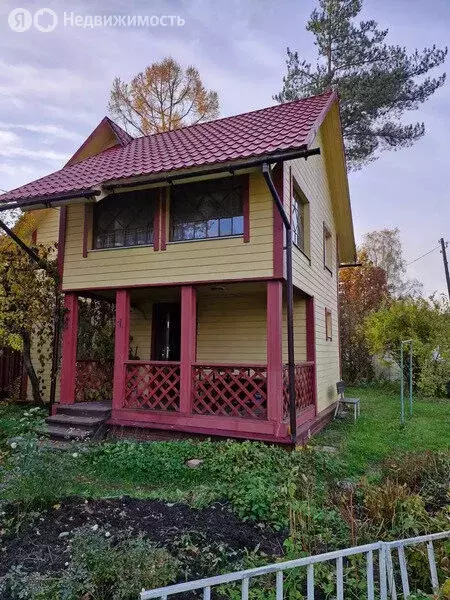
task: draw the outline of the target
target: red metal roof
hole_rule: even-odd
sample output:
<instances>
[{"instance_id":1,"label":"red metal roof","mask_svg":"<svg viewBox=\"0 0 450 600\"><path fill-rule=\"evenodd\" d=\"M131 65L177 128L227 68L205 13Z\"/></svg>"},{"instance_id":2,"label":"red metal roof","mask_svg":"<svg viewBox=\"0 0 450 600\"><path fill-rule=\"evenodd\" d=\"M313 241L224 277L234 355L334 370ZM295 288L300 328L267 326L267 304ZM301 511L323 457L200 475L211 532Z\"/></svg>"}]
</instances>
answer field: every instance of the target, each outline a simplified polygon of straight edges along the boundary
<instances>
[{"instance_id":1,"label":"red metal roof","mask_svg":"<svg viewBox=\"0 0 450 600\"><path fill-rule=\"evenodd\" d=\"M196 167L201 167L271 154L281 151L306 147L313 142L318 128L336 97L334 92L328 91L323 94L300 100L184 128L128 140L123 136L118 145L0 196L0 201L30 200L88 189L108 181L144 175L161 174Z\"/></svg>"}]
</instances>

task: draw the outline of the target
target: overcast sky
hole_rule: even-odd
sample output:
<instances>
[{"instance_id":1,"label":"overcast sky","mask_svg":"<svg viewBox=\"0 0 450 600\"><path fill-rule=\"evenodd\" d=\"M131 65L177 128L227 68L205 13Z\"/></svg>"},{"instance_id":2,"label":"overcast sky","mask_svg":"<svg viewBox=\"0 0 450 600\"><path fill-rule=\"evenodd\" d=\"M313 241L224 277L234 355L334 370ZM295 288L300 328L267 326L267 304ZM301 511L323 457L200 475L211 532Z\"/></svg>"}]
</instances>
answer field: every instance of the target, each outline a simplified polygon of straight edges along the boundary
<instances>
[{"instance_id":1,"label":"overcast sky","mask_svg":"<svg viewBox=\"0 0 450 600\"><path fill-rule=\"evenodd\" d=\"M272 95L280 90L285 64L286 46L296 49L303 58L314 59L313 38L303 27L314 5L314 0L195 0L131 2L117 0L83 2L21 1L0 0L0 188L8 190L59 169L106 113L109 91L114 75L127 79L154 61L170 55L183 64L196 65L207 87L219 91L222 117L272 105ZM357 241L368 231L399 226L406 260L411 261L435 247L440 236L450 240L449 172L450 168L450 82L408 119L425 121L427 136L410 149L383 154L377 162L350 176L350 188ZM389 41L403 45L411 50L434 44L444 46L450 42L450 0L365 0L364 17L374 18L382 28L390 28ZM186 21L183 27L105 27L92 29L70 26L71 16L107 15L178 15ZM37 31L34 26L21 34L8 27L8 13L18 7L29 8L32 13L41 8L53 8L58 18L56 29L46 33ZM408 275L422 280L425 294L445 290L441 253L437 250L408 267ZM44 28L52 20L45 16L39 22Z\"/></svg>"}]
</instances>

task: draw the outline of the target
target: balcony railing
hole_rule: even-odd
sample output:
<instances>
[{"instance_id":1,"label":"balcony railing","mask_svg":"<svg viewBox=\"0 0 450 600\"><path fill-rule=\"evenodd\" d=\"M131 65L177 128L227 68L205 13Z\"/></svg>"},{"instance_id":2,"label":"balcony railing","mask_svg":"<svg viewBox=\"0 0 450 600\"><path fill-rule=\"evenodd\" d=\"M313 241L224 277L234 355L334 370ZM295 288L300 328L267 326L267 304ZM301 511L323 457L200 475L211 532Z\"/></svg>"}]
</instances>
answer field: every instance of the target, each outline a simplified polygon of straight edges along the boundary
<instances>
[{"instance_id":1,"label":"balcony railing","mask_svg":"<svg viewBox=\"0 0 450 600\"><path fill-rule=\"evenodd\" d=\"M315 369L314 362L311 361L307 362L303 362L295 364L295 388L297 413L301 412L306 409L315 406ZM284 365L283 370L283 397L284 419L288 418L289 412L288 365Z\"/></svg>"},{"instance_id":2,"label":"balcony railing","mask_svg":"<svg viewBox=\"0 0 450 600\"><path fill-rule=\"evenodd\" d=\"M179 412L180 408L180 363L164 361L126 361L125 366L126 372L124 402L122 407L130 409L142 409L171 412Z\"/></svg>"},{"instance_id":3,"label":"balcony railing","mask_svg":"<svg viewBox=\"0 0 450 600\"><path fill-rule=\"evenodd\" d=\"M189 412L194 415L240 418L263 420L268 420L267 375L267 366L263 364L229 364L194 363L191 368L191 400ZM181 364L177 361L144 361L130 360L125 362L125 386L122 407L126 409L180 413ZM77 402L111 398L113 373L113 361L84 360L77 362ZM315 371L314 362L303 362L295 365L295 385L297 412L299 413L315 405ZM283 415L286 420L289 413L288 366L283 365Z\"/></svg>"},{"instance_id":4,"label":"balcony railing","mask_svg":"<svg viewBox=\"0 0 450 600\"><path fill-rule=\"evenodd\" d=\"M193 413L201 415L227 416L240 418L267 419L267 367L262 365L222 364L201 364L197 363L192 367L193 379Z\"/></svg>"}]
</instances>

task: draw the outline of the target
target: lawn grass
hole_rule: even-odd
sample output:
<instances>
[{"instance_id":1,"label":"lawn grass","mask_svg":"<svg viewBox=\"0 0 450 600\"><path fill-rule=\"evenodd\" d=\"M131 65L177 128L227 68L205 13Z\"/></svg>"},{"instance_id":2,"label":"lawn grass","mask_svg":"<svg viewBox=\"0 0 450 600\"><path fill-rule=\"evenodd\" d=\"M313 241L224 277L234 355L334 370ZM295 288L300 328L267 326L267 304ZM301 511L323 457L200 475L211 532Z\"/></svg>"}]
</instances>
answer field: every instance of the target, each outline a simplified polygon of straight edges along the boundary
<instances>
[{"instance_id":1,"label":"lawn grass","mask_svg":"<svg viewBox=\"0 0 450 600\"><path fill-rule=\"evenodd\" d=\"M0 403L0 556L9 557L7 580L0 578L0 589L15 590L12 600L63 597L46 591L31 595L39 579L25 578L15 568L25 555L30 569L51 569L43 576L54 578L53 554L70 559L70 568L59 569L57 584L68 599L91 596L92 574L98 565L109 565L112 554L105 537L107 532L115 549L118 543L140 544L139 529L147 525L145 544L155 538L169 559L174 558L180 571L174 570L172 579L190 579L257 566L281 559L286 560L380 540L394 540L448 529L448 475L450 464L450 401L414 400L414 416L402 427L399 421L399 401L394 393L380 389L350 389L348 395L361 397L361 418L354 424L352 418L333 422L307 446L292 450L259 442L207 441L138 442L110 440L101 444L75 444L65 452L56 451L37 441L33 431L44 412ZM83 534L95 550L94 564L77 566L72 554L73 540ZM423 560L410 576L412 589L429 589L429 568ZM437 544L435 548L442 580L450 575L446 548ZM328 573L317 573L318 598L330 594ZM304 583L286 578L287 597L296 598ZM350 598L364 596L356 574L348 579L355 586ZM30 545L35 526L49 532ZM191 470L185 462L193 457L202 460L200 467ZM131 505L138 525L131 529L127 511ZM276 542L267 555L263 542L270 537ZM68 583L78 585L76 595L66 595ZM259 598L273 597L271 582ZM98 560L98 547L107 544L103 560ZM110 578L105 583L109 598L114 599ZM381 466L386 457L399 457L398 461ZM171 510L165 526L161 525L161 514ZM217 526L218 514L226 525L224 532ZM428 450L447 452L446 456L422 452ZM241 540L236 551L233 545L235 535ZM330 452L322 446L334 446L337 452ZM136 593L119 597L132 600ZM204 526L204 515L212 515ZM144 575L138 575L140 589Z\"/></svg>"},{"instance_id":2,"label":"lawn grass","mask_svg":"<svg viewBox=\"0 0 450 600\"><path fill-rule=\"evenodd\" d=\"M333 446L338 449L339 454L348 467L348 475L361 475L369 471L376 470L377 465L388 456L394 456L402 452L439 451L450 452L450 400L413 399L413 417L407 416L403 427L400 422L400 402L399 395L381 388L354 388L348 390L347 396L361 398L361 416L354 425L351 416L347 419L334 421L320 434L313 440L316 444ZM408 409L405 402L406 414Z\"/></svg>"}]
</instances>

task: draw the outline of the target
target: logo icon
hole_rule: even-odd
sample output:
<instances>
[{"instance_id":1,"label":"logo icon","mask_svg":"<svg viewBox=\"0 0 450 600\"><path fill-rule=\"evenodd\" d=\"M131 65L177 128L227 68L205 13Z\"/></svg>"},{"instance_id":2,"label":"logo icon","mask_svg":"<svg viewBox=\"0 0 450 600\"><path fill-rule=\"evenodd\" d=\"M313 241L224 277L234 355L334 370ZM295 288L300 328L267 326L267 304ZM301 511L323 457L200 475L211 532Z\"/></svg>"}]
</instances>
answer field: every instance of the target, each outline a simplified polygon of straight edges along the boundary
<instances>
[{"instance_id":1,"label":"logo icon","mask_svg":"<svg viewBox=\"0 0 450 600\"><path fill-rule=\"evenodd\" d=\"M8 18L8 23L10 28L14 31L20 33L27 31L30 29L33 23L33 19L32 15L29 10L22 8L17 8L9 12Z\"/></svg>"},{"instance_id":2,"label":"logo icon","mask_svg":"<svg viewBox=\"0 0 450 600\"><path fill-rule=\"evenodd\" d=\"M41 32L46 33L53 31L56 27L58 22L58 18L56 12L49 8L41 8L35 12L33 20L34 25L37 30Z\"/></svg>"}]
</instances>

